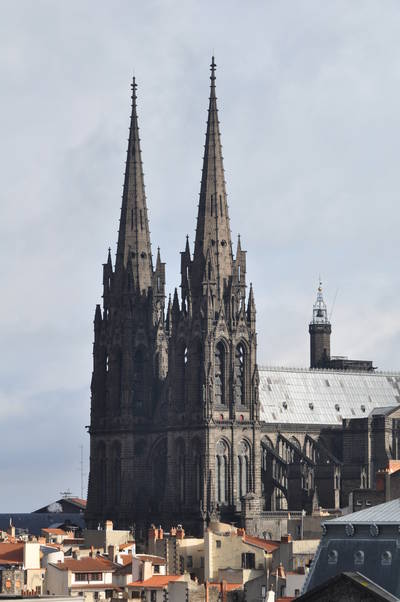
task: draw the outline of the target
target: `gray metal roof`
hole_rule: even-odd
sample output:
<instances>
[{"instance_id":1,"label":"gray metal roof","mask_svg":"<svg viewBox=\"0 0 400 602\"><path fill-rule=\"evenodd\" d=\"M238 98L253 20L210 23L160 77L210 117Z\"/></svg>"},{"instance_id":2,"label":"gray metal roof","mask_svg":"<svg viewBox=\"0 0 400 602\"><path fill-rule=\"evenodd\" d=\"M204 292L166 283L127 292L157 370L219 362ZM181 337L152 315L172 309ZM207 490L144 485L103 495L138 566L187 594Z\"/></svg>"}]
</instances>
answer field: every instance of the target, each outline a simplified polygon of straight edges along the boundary
<instances>
[{"instance_id":1,"label":"gray metal roof","mask_svg":"<svg viewBox=\"0 0 400 602\"><path fill-rule=\"evenodd\" d=\"M356 418L367 417L373 409L379 407L400 406L400 373L366 372L356 372L316 369L304 369L259 367L260 383L259 389L260 397L260 419L267 423L280 423L340 425L343 418Z\"/></svg>"},{"instance_id":2,"label":"gray metal roof","mask_svg":"<svg viewBox=\"0 0 400 602\"><path fill-rule=\"evenodd\" d=\"M367 508L360 511L342 516L329 521L329 525L348 523L355 524L391 524L395 525L400 524L400 499L397 499Z\"/></svg>"}]
</instances>

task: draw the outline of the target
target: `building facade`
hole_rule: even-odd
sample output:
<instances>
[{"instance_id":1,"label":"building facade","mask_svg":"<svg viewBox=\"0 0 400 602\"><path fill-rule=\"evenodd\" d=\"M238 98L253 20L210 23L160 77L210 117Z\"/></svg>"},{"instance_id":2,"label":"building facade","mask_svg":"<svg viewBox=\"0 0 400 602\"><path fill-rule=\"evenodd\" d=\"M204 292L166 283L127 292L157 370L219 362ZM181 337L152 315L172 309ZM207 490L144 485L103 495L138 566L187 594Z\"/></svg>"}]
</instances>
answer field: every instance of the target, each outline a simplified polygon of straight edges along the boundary
<instances>
[{"instance_id":1,"label":"building facade","mask_svg":"<svg viewBox=\"0 0 400 602\"><path fill-rule=\"evenodd\" d=\"M150 522L171 523L184 522L186 528L196 533L208 521L217 519L242 523L256 531L262 529L260 521L265 510L310 509L317 505L335 509L345 502L343 460L345 434L359 428L354 422L376 406L398 405L398 378L372 372L372 363L341 359L340 371L330 354L330 325L320 286L310 328L312 369L301 371L258 369L257 361L256 309L253 289L246 284L246 254L239 238L233 255L218 116L215 79L216 67L213 58L206 139L193 255L187 238L181 257L181 288L165 306L165 266L158 251L154 266L150 237L139 136L135 80L133 84L131 121L116 259L113 266L110 250L103 268L103 306L95 310L90 437L90 471L86 520L92 529L109 518L121 527L144 526ZM360 487L364 473L371 486L370 453L363 462L358 461ZM351 386L356 378L360 402L355 406ZM377 394L371 395L366 377L372 378ZM284 379L290 379L296 386L281 386ZM315 368L327 370L328 378ZM358 481L352 477L351 488Z\"/></svg>"}]
</instances>

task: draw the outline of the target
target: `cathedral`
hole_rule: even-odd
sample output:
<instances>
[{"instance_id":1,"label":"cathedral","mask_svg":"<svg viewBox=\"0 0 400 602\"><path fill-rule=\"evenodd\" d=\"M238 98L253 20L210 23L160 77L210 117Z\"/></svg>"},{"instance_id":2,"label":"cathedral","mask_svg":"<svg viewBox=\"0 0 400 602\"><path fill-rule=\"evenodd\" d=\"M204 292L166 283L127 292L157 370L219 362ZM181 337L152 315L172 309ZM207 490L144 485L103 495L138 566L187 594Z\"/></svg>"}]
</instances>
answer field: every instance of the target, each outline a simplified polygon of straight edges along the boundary
<instances>
[{"instance_id":1,"label":"cathedral","mask_svg":"<svg viewBox=\"0 0 400 602\"><path fill-rule=\"evenodd\" d=\"M165 303L165 268L159 249L153 262L139 135L135 79L132 88L132 109L116 258L114 264L110 252L103 268L103 304L96 306L94 321L93 371L91 386L90 463L86 522L92 528L110 518L118 527L145 526L153 521L168 526L182 522L191 533L199 533L211 518L244 525L255 533L262 532L263 521L272 511L311 510L317 506L333 510L347 505L350 492L360 488L373 488L377 472L386 468L390 460L400 458L400 422L397 413L400 397L400 375L376 372L371 362L330 356L331 326L320 285L309 328L310 340L310 369L264 368L257 363L256 308L253 288L246 283L246 256L239 237L233 254L216 98L216 66L213 58L206 137L193 253L187 240L181 255L181 288Z\"/></svg>"}]
</instances>

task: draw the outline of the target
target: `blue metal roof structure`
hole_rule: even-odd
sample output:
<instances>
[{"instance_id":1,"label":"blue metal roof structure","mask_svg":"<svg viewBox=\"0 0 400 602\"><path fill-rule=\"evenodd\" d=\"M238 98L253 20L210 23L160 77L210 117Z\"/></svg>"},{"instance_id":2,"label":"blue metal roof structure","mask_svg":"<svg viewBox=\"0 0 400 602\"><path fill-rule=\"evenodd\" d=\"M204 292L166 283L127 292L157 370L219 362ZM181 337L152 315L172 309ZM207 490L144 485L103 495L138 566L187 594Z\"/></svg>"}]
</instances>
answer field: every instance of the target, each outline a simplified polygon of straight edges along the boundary
<instances>
[{"instance_id":1,"label":"blue metal roof structure","mask_svg":"<svg viewBox=\"0 0 400 602\"><path fill-rule=\"evenodd\" d=\"M400 500L396 499L379 505L327 521L323 522L323 535L305 584L303 592L308 592L336 575L347 571L360 573L395 596L400 597Z\"/></svg>"},{"instance_id":2,"label":"blue metal roof structure","mask_svg":"<svg viewBox=\"0 0 400 602\"><path fill-rule=\"evenodd\" d=\"M41 533L41 529L63 525L68 525L75 526L81 529L85 528L84 514L74 513L14 513L4 513L0 514L0 530L6 531L9 528L11 520L16 529L17 534L23 530L33 535L39 536Z\"/></svg>"}]
</instances>

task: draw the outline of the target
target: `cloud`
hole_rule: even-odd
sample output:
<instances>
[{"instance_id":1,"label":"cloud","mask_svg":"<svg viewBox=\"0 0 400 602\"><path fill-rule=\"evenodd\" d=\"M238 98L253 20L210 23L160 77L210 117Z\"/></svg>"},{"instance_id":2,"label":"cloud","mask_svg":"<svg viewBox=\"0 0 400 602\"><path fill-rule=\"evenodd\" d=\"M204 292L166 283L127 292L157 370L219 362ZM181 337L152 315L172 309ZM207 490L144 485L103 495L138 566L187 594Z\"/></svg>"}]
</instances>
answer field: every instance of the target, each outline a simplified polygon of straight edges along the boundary
<instances>
[{"instance_id":1,"label":"cloud","mask_svg":"<svg viewBox=\"0 0 400 602\"><path fill-rule=\"evenodd\" d=\"M398 160L400 152L400 51L398 45L400 8L397 2L295 2L179 2L175 0L134 3L127 0L56 3L5 0L0 25L0 79L2 94L0 158L2 177L0 192L0 254L1 294L0 335L3 359L0 368L0 411L6 426L7 465L3 470L1 510L28 510L52 501L65 486L80 494L79 447L84 441L87 460L88 440L82 427L88 422L93 312L101 297L101 266L110 245L115 252L130 109L130 81L134 70L139 84L138 104L153 250L159 245L167 267L168 290L179 284L179 251L184 248L186 232L193 238L198 197L208 94L208 65L213 49L217 59L217 87L233 240L240 229L256 297L260 364L308 365L308 327L318 276L322 275L329 310L338 289L333 315L332 347L335 353L371 359L383 370L400 367L398 297L400 292L398 231L400 226Z\"/></svg>"}]
</instances>

